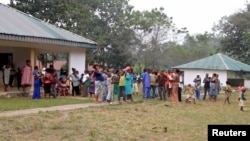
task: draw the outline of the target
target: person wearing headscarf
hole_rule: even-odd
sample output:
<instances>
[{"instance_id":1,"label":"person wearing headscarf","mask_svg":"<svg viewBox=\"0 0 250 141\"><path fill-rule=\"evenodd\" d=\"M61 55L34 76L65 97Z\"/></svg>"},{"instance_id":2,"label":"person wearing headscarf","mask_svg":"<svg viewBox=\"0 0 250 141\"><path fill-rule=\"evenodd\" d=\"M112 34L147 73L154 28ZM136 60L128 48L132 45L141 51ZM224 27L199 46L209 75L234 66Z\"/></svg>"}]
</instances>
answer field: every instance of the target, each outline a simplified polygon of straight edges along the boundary
<instances>
[{"instance_id":1,"label":"person wearing headscarf","mask_svg":"<svg viewBox=\"0 0 250 141\"><path fill-rule=\"evenodd\" d=\"M129 66L125 68L125 92L127 99L127 100L131 100L132 103L133 101L132 92L133 94L132 89L132 84L133 76L131 74L132 71L131 66L130 68Z\"/></svg>"}]
</instances>

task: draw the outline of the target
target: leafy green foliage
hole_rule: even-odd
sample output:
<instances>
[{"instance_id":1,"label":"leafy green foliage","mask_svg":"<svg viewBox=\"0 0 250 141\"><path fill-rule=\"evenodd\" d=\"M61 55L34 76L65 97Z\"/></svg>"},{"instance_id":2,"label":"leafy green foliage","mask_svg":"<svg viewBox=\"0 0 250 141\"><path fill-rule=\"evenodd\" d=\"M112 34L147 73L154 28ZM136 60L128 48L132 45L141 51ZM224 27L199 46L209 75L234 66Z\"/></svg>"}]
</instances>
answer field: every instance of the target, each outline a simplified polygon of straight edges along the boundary
<instances>
[{"instance_id":1,"label":"leafy green foliage","mask_svg":"<svg viewBox=\"0 0 250 141\"><path fill-rule=\"evenodd\" d=\"M250 18L250 5L247 5L247 6L246 10L241 10L243 11L234 14L227 17L223 17L219 22L214 28L214 31L218 33L218 36L222 39L221 43L222 47L222 50L232 57L236 59L245 63L250 64L250 42L249 37L250 39L250 32L249 34L250 28L250 22L249 24Z\"/></svg>"}]
</instances>

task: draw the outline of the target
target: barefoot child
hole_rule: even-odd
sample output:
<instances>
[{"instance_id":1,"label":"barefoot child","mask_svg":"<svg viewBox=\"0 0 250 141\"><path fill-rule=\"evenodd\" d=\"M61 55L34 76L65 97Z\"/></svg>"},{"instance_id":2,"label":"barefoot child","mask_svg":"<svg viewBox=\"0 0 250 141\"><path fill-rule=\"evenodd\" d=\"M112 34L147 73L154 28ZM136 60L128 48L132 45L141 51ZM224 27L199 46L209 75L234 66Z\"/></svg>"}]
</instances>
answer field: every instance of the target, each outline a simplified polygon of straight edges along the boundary
<instances>
[{"instance_id":1,"label":"barefoot child","mask_svg":"<svg viewBox=\"0 0 250 141\"><path fill-rule=\"evenodd\" d=\"M245 88L241 82L238 87L238 101L240 101L240 96L242 92L243 89Z\"/></svg>"},{"instance_id":2,"label":"barefoot child","mask_svg":"<svg viewBox=\"0 0 250 141\"><path fill-rule=\"evenodd\" d=\"M232 92L232 88L228 81L226 81L226 85L223 90L225 91L225 96L226 96L224 101L224 105L227 101L228 104L230 104L229 100L229 96L230 97Z\"/></svg>"},{"instance_id":3,"label":"barefoot child","mask_svg":"<svg viewBox=\"0 0 250 141\"><path fill-rule=\"evenodd\" d=\"M246 88L244 88L243 87L242 92L240 96L239 104L240 108L240 111L245 111L243 110L244 106L244 101L246 100L245 95Z\"/></svg>"},{"instance_id":4,"label":"barefoot child","mask_svg":"<svg viewBox=\"0 0 250 141\"><path fill-rule=\"evenodd\" d=\"M195 103L196 99L195 101L195 95L194 97L195 89L190 85L192 84L187 84L189 85L185 88L184 92L185 94L187 90L187 94L185 102L187 103L191 103L193 100L194 105Z\"/></svg>"}]
</instances>

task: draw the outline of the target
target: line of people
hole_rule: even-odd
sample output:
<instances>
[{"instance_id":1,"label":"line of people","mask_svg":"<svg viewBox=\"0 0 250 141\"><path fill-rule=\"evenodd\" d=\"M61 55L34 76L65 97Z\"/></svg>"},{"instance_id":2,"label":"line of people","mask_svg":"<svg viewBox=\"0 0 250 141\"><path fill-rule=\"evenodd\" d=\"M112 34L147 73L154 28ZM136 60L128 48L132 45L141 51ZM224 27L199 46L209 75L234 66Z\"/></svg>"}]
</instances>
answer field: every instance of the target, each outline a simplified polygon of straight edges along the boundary
<instances>
[{"instance_id":1,"label":"line of people","mask_svg":"<svg viewBox=\"0 0 250 141\"><path fill-rule=\"evenodd\" d=\"M66 74L66 80L70 78L69 82L71 82L72 88L72 97L75 91L76 95L86 96L95 97L95 102L98 103L105 101L112 103L116 94L118 102L126 102L129 100L133 102L133 94L142 94L142 98L145 100L149 99L159 97L160 100L164 100L171 99L172 102L177 103L182 102L182 94L186 94L186 98L185 101L190 103L200 99L201 83L205 84L204 85L204 93L203 100L206 100L207 94L210 101L216 101L218 94L221 89L220 82L218 74L213 73L211 77L207 73L202 82L200 75L195 76L197 77L193 79L194 84L194 88L191 84L184 86L184 73L178 69L174 71L170 69L166 71L155 71L148 69L144 69L144 72L142 74L138 74L134 73L132 68L129 66L122 70L114 70L110 71L107 69L101 69L99 65L95 64L92 71L85 70L84 73L79 76L79 73L76 69L72 68L72 74L67 76ZM228 82L226 82L227 86L223 89L226 95L224 103L229 102L230 91ZM241 107L244 107L244 94L245 90L242 90L239 95L239 99Z\"/></svg>"},{"instance_id":2,"label":"line of people","mask_svg":"<svg viewBox=\"0 0 250 141\"><path fill-rule=\"evenodd\" d=\"M185 101L190 103L200 99L201 83L204 83L204 94L203 99L204 101L208 95L210 101L216 101L218 95L221 88L218 74L213 73L211 77L207 73L202 82L202 80L199 74L193 79L194 87L190 84L184 87L184 73L177 69L174 71L170 69L167 71L155 71L148 69L144 69L144 73L140 74L134 73L132 68L129 66L122 70L112 70L111 72L107 69L102 70L97 63L93 66L94 70L90 71L86 70L81 74L73 67L71 75L65 70L61 68L59 78L52 64L49 68L45 68L40 72L38 66L35 66L33 72L30 64L30 60L27 60L25 65L20 69L21 83L17 86L23 88L23 93L28 93L26 88L31 86L31 77L34 76L34 89L32 99L40 99L41 97L40 87L43 86L44 90L44 97L51 96L55 99L58 95L63 96L72 96L95 97L95 102L106 101L111 104L116 94L118 102L126 102L127 100L134 101L133 94L137 95L142 94L142 98L145 100L152 98L153 99L157 97L161 100L166 100L171 98L172 102L177 103L182 102L182 93L187 95ZM10 74L12 68L10 61L2 67L3 75L3 81L5 85L4 90L7 91L9 84L11 87L10 80ZM239 104L241 107L241 111L243 111L245 97L244 94L246 90L239 86ZM223 88L225 92L225 98L224 103L230 103L229 100L231 88L228 82L225 83L228 85ZM70 94L70 89L72 89Z\"/></svg>"},{"instance_id":3,"label":"line of people","mask_svg":"<svg viewBox=\"0 0 250 141\"><path fill-rule=\"evenodd\" d=\"M99 65L97 64L93 65L94 70L88 71L90 70L85 70L85 71L81 76L80 80L82 93L82 96L87 96L94 97L96 103L100 103L101 102L106 101L111 104L113 100L114 102L115 96L117 96L117 100L120 102L134 101L132 95L134 94L138 95L140 93L139 90L140 89L138 85L141 81L140 82L140 77L138 74L134 73L132 68L129 66L122 70L113 70L111 71L107 69L101 69Z\"/></svg>"},{"instance_id":4,"label":"line of people","mask_svg":"<svg viewBox=\"0 0 250 141\"><path fill-rule=\"evenodd\" d=\"M86 75L90 80L90 84L88 88L87 87L88 92L87 92L90 96L95 95L95 102L98 103L101 101L108 101L110 104L114 100L114 96L117 95L118 102L125 102L129 100L133 101L133 94L137 95L141 93L143 97L141 97L145 100L149 99L159 97L160 100L167 100L167 98L172 98L173 101L177 103L181 101L181 96L183 84L183 73L177 69L174 73L171 69L166 72L164 71L153 71L149 69L144 69L144 73L140 74L134 73L132 68L129 66L122 70L114 70L110 72L107 69L103 70L96 64L93 66L94 70L90 72Z\"/></svg>"},{"instance_id":5,"label":"line of people","mask_svg":"<svg viewBox=\"0 0 250 141\"><path fill-rule=\"evenodd\" d=\"M162 100L167 100L167 98L171 98L171 99L174 103L178 103L182 101L181 96L182 91L184 82L183 83L184 78L183 77L183 72L182 72L178 69L175 70L175 73L174 71L170 69L167 71L153 71L149 69L145 69L141 76L143 85L143 99L146 100L150 98L154 98L158 96L159 93L159 99ZM157 89L157 93L155 92ZM152 96L151 94L152 91Z\"/></svg>"}]
</instances>

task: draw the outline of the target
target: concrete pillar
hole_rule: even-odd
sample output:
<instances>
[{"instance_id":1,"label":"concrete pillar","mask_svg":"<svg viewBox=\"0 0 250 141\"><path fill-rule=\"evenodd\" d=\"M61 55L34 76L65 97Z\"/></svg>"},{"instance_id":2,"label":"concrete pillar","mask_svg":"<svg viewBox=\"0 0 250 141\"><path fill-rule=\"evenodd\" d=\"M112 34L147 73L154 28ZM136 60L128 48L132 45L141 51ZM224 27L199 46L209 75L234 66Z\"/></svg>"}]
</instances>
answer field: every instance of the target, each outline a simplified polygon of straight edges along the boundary
<instances>
[{"instance_id":1,"label":"concrete pillar","mask_svg":"<svg viewBox=\"0 0 250 141\"><path fill-rule=\"evenodd\" d=\"M36 66L35 61L35 57L36 59L35 54L35 49L32 49L31 47L30 52L30 59L32 68L32 72L33 71L35 64ZM30 95L34 94L33 93L34 87L34 77L32 77L32 81L30 89Z\"/></svg>"},{"instance_id":2,"label":"concrete pillar","mask_svg":"<svg viewBox=\"0 0 250 141\"><path fill-rule=\"evenodd\" d=\"M72 68L76 68L79 72L79 74L83 73L85 69L86 53L86 49L82 48L78 49L76 49L69 52L69 63L68 61L69 67L68 65L69 74L73 73L72 72Z\"/></svg>"}]
</instances>

